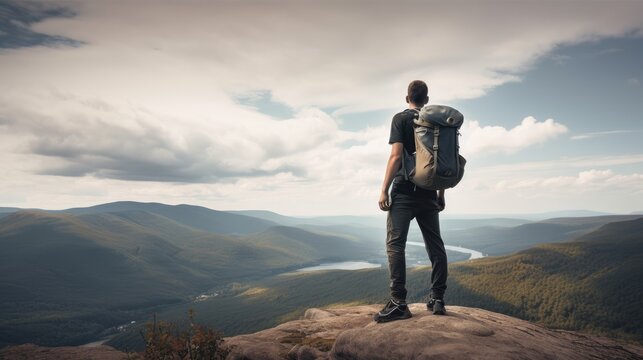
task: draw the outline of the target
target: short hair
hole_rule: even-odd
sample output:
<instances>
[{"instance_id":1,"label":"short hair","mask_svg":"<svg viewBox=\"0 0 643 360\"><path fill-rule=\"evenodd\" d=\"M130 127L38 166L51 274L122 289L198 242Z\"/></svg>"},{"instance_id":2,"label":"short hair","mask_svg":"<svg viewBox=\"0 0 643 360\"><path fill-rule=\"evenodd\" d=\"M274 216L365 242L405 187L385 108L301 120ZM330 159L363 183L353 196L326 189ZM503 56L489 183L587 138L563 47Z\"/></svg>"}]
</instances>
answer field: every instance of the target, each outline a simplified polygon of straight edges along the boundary
<instances>
[{"instance_id":1,"label":"short hair","mask_svg":"<svg viewBox=\"0 0 643 360\"><path fill-rule=\"evenodd\" d=\"M409 84L408 89L408 97L411 102L415 104L424 104L425 100L428 95L428 88L425 82L420 80L414 80Z\"/></svg>"}]
</instances>

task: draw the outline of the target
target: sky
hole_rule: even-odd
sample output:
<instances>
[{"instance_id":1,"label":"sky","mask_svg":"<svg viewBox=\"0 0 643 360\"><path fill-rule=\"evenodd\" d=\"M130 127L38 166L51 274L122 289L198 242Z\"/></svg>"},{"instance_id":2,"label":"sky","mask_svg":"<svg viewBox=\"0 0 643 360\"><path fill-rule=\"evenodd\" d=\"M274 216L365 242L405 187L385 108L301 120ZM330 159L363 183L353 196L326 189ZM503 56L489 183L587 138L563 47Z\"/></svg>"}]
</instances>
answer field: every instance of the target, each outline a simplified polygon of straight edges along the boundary
<instances>
[{"instance_id":1,"label":"sky","mask_svg":"<svg viewBox=\"0 0 643 360\"><path fill-rule=\"evenodd\" d=\"M625 214L643 209L643 2L637 1L252 1L172 1L166 0L0 1L0 207L60 209L124 200L199 205L221 210L264 209L288 215L381 215L377 203L390 148L388 140L392 116L407 107L404 100L407 84L416 79L427 81L431 104L445 104L459 109L466 118L461 130L461 154L468 159L464 178L457 188L446 190L447 214L522 214L579 209Z\"/></svg>"}]
</instances>

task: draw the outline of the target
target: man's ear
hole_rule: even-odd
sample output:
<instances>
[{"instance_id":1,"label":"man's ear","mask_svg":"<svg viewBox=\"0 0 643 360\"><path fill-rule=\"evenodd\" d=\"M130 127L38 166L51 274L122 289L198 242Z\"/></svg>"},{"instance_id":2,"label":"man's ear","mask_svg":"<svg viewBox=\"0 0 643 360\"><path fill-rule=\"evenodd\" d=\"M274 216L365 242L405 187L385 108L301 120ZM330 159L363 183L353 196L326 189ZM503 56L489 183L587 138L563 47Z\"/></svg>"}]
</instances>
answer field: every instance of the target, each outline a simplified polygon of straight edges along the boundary
<instances>
[{"instance_id":1,"label":"man's ear","mask_svg":"<svg viewBox=\"0 0 643 360\"><path fill-rule=\"evenodd\" d=\"M429 97L428 96L425 98L424 105L428 103L429 101Z\"/></svg>"},{"instance_id":2,"label":"man's ear","mask_svg":"<svg viewBox=\"0 0 643 360\"><path fill-rule=\"evenodd\" d=\"M408 95L405 97L406 103L410 103Z\"/></svg>"}]
</instances>

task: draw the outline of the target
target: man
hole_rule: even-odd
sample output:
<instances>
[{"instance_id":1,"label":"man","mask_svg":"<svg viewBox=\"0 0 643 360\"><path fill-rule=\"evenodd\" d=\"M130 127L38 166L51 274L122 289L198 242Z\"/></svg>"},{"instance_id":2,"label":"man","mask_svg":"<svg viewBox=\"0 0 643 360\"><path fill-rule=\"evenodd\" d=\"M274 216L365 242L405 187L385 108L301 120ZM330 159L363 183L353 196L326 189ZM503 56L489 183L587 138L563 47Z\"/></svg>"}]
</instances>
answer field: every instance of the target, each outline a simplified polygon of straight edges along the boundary
<instances>
[{"instance_id":1,"label":"man","mask_svg":"<svg viewBox=\"0 0 643 360\"><path fill-rule=\"evenodd\" d=\"M439 212L445 208L444 190L436 191L419 188L409 180L405 180L401 170L404 153L413 154L415 150L413 119L417 116L417 111L429 102L427 84L416 79L409 84L406 99L409 108L393 116L389 142L392 147L386 170L379 202L380 210L388 211L387 222L387 252L389 264L390 284L390 299L383 309L373 317L376 322L382 322L410 318L412 315L406 303L407 291L405 287L406 275L405 248L410 222L414 217L420 228L432 266L430 295L426 307L435 314L442 315L446 314L443 297L446 289L447 271L447 257L439 226ZM388 190L392 186L390 199Z\"/></svg>"}]
</instances>

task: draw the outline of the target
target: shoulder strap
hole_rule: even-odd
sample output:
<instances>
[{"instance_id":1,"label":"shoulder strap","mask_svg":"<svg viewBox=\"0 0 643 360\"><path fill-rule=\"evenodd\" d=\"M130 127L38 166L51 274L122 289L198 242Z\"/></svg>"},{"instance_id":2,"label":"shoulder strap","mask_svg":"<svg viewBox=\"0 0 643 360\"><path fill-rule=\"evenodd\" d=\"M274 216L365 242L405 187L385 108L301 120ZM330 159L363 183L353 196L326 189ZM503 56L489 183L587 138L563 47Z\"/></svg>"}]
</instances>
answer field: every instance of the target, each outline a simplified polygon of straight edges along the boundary
<instances>
[{"instance_id":1,"label":"shoulder strap","mask_svg":"<svg viewBox=\"0 0 643 360\"><path fill-rule=\"evenodd\" d=\"M406 151L407 150L403 149L402 160L402 169L404 180L408 181L409 179L408 174L406 170L406 160L405 162L406 155Z\"/></svg>"},{"instance_id":2,"label":"shoulder strap","mask_svg":"<svg viewBox=\"0 0 643 360\"><path fill-rule=\"evenodd\" d=\"M433 152L435 168L437 169L439 156L438 157L439 141L440 126L436 125L433 129Z\"/></svg>"}]
</instances>

